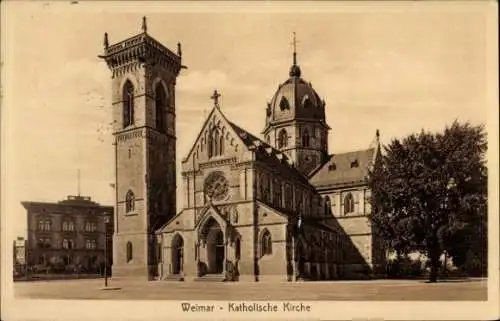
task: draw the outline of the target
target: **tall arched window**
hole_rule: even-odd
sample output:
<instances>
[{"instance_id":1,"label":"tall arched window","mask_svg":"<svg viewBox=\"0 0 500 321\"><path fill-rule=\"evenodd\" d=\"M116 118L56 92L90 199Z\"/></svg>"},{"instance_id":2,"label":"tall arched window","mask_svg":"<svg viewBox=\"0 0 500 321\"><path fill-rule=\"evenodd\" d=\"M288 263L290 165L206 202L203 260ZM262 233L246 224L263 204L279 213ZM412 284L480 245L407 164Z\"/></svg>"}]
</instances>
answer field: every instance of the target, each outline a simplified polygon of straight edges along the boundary
<instances>
[{"instance_id":1,"label":"tall arched window","mask_svg":"<svg viewBox=\"0 0 500 321\"><path fill-rule=\"evenodd\" d=\"M69 248L68 241L67 239L63 239L62 243L62 247L65 249L68 249Z\"/></svg>"},{"instance_id":2,"label":"tall arched window","mask_svg":"<svg viewBox=\"0 0 500 321\"><path fill-rule=\"evenodd\" d=\"M123 98L123 126L124 128L133 124L134 122L134 89L133 84L129 81L131 80L127 80L123 88L123 94L122 92Z\"/></svg>"},{"instance_id":3,"label":"tall arched window","mask_svg":"<svg viewBox=\"0 0 500 321\"><path fill-rule=\"evenodd\" d=\"M155 121L156 129L161 132L165 132L166 128L165 120L165 116L167 103L167 96L164 88L162 84L158 83L156 86L155 91Z\"/></svg>"},{"instance_id":4,"label":"tall arched window","mask_svg":"<svg viewBox=\"0 0 500 321\"><path fill-rule=\"evenodd\" d=\"M344 214L354 213L354 198L352 194L348 192L344 199Z\"/></svg>"},{"instance_id":5,"label":"tall arched window","mask_svg":"<svg viewBox=\"0 0 500 321\"><path fill-rule=\"evenodd\" d=\"M126 257L127 263L131 261L133 257L133 249L132 244L129 240L126 245Z\"/></svg>"},{"instance_id":6,"label":"tall arched window","mask_svg":"<svg viewBox=\"0 0 500 321\"><path fill-rule=\"evenodd\" d=\"M282 207L282 189L281 182L277 179L275 179L274 182L273 186L274 194L274 204L279 207Z\"/></svg>"},{"instance_id":7,"label":"tall arched window","mask_svg":"<svg viewBox=\"0 0 500 321\"><path fill-rule=\"evenodd\" d=\"M135 198L134 193L130 190L129 190L126 195L126 211L127 213L133 211L135 207Z\"/></svg>"},{"instance_id":8,"label":"tall arched window","mask_svg":"<svg viewBox=\"0 0 500 321\"><path fill-rule=\"evenodd\" d=\"M271 235L267 229L262 235L261 242L261 256L270 255L272 254L272 240Z\"/></svg>"},{"instance_id":9,"label":"tall arched window","mask_svg":"<svg viewBox=\"0 0 500 321\"><path fill-rule=\"evenodd\" d=\"M278 148L282 148L287 147L288 143L288 137L287 133L285 129L283 129L279 132L278 137Z\"/></svg>"},{"instance_id":10,"label":"tall arched window","mask_svg":"<svg viewBox=\"0 0 500 321\"><path fill-rule=\"evenodd\" d=\"M309 133L307 129L304 129L302 136L302 146L305 147L309 147L310 141L310 137Z\"/></svg>"},{"instance_id":11,"label":"tall arched window","mask_svg":"<svg viewBox=\"0 0 500 321\"><path fill-rule=\"evenodd\" d=\"M270 202L271 197L270 192L270 180L268 179L266 174L261 174L260 179L260 189L261 199L266 202Z\"/></svg>"},{"instance_id":12,"label":"tall arched window","mask_svg":"<svg viewBox=\"0 0 500 321\"><path fill-rule=\"evenodd\" d=\"M74 222L70 221L68 224L68 230L70 231L74 231L75 225L74 227Z\"/></svg>"},{"instance_id":13,"label":"tall arched window","mask_svg":"<svg viewBox=\"0 0 500 321\"><path fill-rule=\"evenodd\" d=\"M68 223L67 221L63 221L62 226L62 230L64 231L68 231Z\"/></svg>"},{"instance_id":14,"label":"tall arched window","mask_svg":"<svg viewBox=\"0 0 500 321\"><path fill-rule=\"evenodd\" d=\"M210 130L207 143L208 143L208 157L210 158L222 155L224 151L224 146L223 142L224 138L219 132L218 128L215 127Z\"/></svg>"},{"instance_id":15,"label":"tall arched window","mask_svg":"<svg viewBox=\"0 0 500 321\"><path fill-rule=\"evenodd\" d=\"M331 201L329 196L328 195L324 197L325 213L325 215L327 215L331 214Z\"/></svg>"},{"instance_id":16,"label":"tall arched window","mask_svg":"<svg viewBox=\"0 0 500 321\"><path fill-rule=\"evenodd\" d=\"M235 258L239 260L241 257L241 242L240 238L238 238L236 239L235 248Z\"/></svg>"}]
</instances>

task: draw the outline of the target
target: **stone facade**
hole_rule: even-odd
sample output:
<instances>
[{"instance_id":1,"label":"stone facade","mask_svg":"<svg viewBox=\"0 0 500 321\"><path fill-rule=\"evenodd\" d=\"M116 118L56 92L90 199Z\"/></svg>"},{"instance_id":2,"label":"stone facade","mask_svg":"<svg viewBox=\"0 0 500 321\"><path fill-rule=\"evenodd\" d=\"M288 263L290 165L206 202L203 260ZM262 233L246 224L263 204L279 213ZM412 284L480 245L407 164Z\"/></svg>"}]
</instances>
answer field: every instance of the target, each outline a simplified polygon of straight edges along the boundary
<instances>
[{"instance_id":1,"label":"stone facade","mask_svg":"<svg viewBox=\"0 0 500 321\"><path fill-rule=\"evenodd\" d=\"M52 203L46 202L21 202L27 211L27 219L28 233L26 241L26 263L31 266L40 265L46 265L55 259L62 261L68 266L81 265L84 270L96 272L105 261L104 253L107 234L108 265L111 265L113 256L112 238L113 232L113 207L103 206L91 201L90 197L74 196L69 196L66 200ZM110 220L106 224L106 217Z\"/></svg>"},{"instance_id":2,"label":"stone facade","mask_svg":"<svg viewBox=\"0 0 500 321\"><path fill-rule=\"evenodd\" d=\"M116 210L114 271L116 276L135 276L171 280L192 280L212 277L236 281L291 281L299 279L331 279L347 277L360 272L368 274L379 261L383 252L369 224L369 194L365 181L368 169L379 155L378 144L368 150L338 155L328 155L328 127L325 117L325 103L308 82L303 79L295 55L288 80L281 84L265 110L266 118L262 140L227 119L218 103L218 93L214 92L214 106L181 166L183 208L176 212L175 86L176 78L182 66L180 44L176 55L149 36L144 28L143 33L110 46L105 35L105 59L112 73L112 88L116 161Z\"/></svg>"}]
</instances>

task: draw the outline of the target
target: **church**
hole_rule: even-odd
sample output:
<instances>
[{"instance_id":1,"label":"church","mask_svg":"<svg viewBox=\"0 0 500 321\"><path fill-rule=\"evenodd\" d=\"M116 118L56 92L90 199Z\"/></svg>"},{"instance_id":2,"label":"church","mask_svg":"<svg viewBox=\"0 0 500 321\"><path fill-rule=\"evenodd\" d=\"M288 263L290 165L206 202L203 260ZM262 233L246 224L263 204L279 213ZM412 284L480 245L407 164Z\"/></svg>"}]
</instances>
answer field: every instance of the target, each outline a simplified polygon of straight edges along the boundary
<instances>
[{"instance_id":1,"label":"church","mask_svg":"<svg viewBox=\"0 0 500 321\"><path fill-rule=\"evenodd\" d=\"M176 108L175 94L177 77L183 69L181 44L171 50L152 37L147 30L146 18L143 18L141 33L111 45L105 32L103 58L111 72L116 197L113 244L113 277L136 277L148 280L183 281L263 281L292 282L300 280L330 280L352 278L368 278L382 272L386 254L380 239L370 225L370 193L366 181L369 170L381 155L377 131L374 143L367 142L367 149L338 154L328 152L328 126L325 115L326 103L307 80L302 78L295 50L288 75L262 111L264 122L260 135L255 135L238 126L237 119L228 119L219 103L220 94L216 91L212 95L212 108L187 155L183 155L181 169L176 168L176 112L182 112L182 106ZM183 208L177 210L176 187L182 188ZM181 170L182 182L176 182L176 170Z\"/></svg>"}]
</instances>

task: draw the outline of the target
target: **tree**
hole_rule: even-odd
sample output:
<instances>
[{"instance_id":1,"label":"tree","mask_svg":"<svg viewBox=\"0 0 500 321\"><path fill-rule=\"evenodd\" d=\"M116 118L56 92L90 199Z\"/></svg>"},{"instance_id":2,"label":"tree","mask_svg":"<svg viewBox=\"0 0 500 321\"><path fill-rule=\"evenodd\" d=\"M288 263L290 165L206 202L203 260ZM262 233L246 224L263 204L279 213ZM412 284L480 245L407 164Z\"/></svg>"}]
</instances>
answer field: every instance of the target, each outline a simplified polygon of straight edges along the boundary
<instances>
[{"instance_id":1,"label":"tree","mask_svg":"<svg viewBox=\"0 0 500 321\"><path fill-rule=\"evenodd\" d=\"M395 139L385 148L385 152L370 172L368 183L372 191L372 223L390 249L403 254L416 251L426 254L430 261L431 272L428 280L436 283L440 256L445 252L456 260L461 261L468 251L484 250L486 235L486 181L487 175L484 157L487 148L486 137L482 126L472 126L468 123L461 124L456 121L442 133L433 134L423 131L418 134L412 134L402 140Z\"/></svg>"}]
</instances>

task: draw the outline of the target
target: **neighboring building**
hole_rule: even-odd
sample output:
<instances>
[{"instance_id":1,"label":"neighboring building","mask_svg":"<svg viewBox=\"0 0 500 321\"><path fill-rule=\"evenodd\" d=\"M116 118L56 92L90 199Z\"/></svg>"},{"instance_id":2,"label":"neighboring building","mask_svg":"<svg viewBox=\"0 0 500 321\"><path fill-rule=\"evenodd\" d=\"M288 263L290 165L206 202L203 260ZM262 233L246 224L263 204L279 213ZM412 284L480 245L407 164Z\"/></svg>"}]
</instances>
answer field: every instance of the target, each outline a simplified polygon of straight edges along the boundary
<instances>
[{"instance_id":1,"label":"neighboring building","mask_svg":"<svg viewBox=\"0 0 500 321\"><path fill-rule=\"evenodd\" d=\"M44 202L21 202L27 211L28 234L27 241L27 264L31 266L47 266L55 264L69 268L77 266L81 266L84 272L98 272L100 268L104 267L105 257L105 243L107 234L108 266L112 265L112 237L114 229L113 207L101 205L92 201L90 197L76 196L68 196L66 200L54 203ZM110 220L106 225L106 216ZM107 226L107 233L104 232Z\"/></svg>"},{"instance_id":2,"label":"neighboring building","mask_svg":"<svg viewBox=\"0 0 500 321\"><path fill-rule=\"evenodd\" d=\"M112 72L112 100L116 163L116 221L114 276L171 279L227 279L231 271L237 271L238 280L264 280L333 279L377 272L385 260L382 246L369 225L369 191L366 184L368 170L380 155L378 137L372 148L356 152L329 155L327 143L328 127L325 117L326 105L310 84L303 79L294 54L289 77L279 88L262 114L266 115L262 141L227 118L218 103L219 93L213 93L214 106L182 164L183 210L176 212L175 90L176 78L182 68L180 44L174 53L148 35L144 19L142 33L110 46L106 33L103 58Z\"/></svg>"},{"instance_id":3,"label":"neighboring building","mask_svg":"<svg viewBox=\"0 0 500 321\"><path fill-rule=\"evenodd\" d=\"M13 264L16 265L22 265L26 264L26 257L27 245L26 247L27 240L24 239L24 237L17 237L17 238L13 243Z\"/></svg>"}]
</instances>

